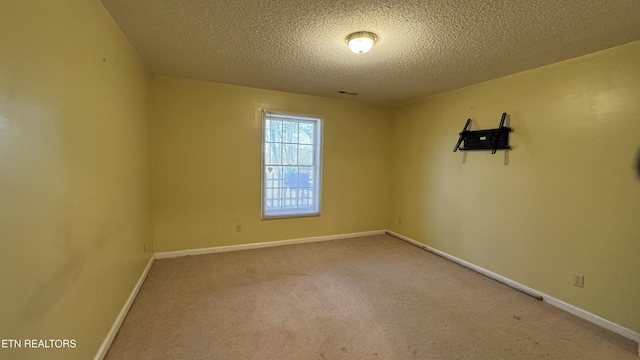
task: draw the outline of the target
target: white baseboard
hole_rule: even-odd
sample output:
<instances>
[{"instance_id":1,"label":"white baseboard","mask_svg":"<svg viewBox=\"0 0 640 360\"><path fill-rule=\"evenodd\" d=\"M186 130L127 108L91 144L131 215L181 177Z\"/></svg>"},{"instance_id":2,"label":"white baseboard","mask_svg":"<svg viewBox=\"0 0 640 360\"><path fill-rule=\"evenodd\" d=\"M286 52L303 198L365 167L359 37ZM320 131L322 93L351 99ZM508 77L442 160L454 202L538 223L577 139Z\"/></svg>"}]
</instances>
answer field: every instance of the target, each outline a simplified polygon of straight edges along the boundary
<instances>
[{"instance_id":1,"label":"white baseboard","mask_svg":"<svg viewBox=\"0 0 640 360\"><path fill-rule=\"evenodd\" d=\"M135 299L151 268L156 256L152 256L130 295L125 303L125 304L115 321L106 338L94 358L94 360L102 360L106 355L110 346L114 339Z\"/></svg>"},{"instance_id":2,"label":"white baseboard","mask_svg":"<svg viewBox=\"0 0 640 360\"><path fill-rule=\"evenodd\" d=\"M498 274L436 249L412 239L392 231L385 232L390 235L398 238L437 255L456 263L520 291L550 304L556 307L611 331L624 337L639 343L639 348L638 353L640 357L640 334L582 309L524 285Z\"/></svg>"},{"instance_id":3,"label":"white baseboard","mask_svg":"<svg viewBox=\"0 0 640 360\"><path fill-rule=\"evenodd\" d=\"M271 247L325 241L366 236L386 234L386 230L379 230L377 231L372 231L352 233L303 238L256 243L224 246L205 248L184 250L165 252L159 252L154 255L156 259L174 258L177 257L199 255L214 253L226 252Z\"/></svg>"}]
</instances>

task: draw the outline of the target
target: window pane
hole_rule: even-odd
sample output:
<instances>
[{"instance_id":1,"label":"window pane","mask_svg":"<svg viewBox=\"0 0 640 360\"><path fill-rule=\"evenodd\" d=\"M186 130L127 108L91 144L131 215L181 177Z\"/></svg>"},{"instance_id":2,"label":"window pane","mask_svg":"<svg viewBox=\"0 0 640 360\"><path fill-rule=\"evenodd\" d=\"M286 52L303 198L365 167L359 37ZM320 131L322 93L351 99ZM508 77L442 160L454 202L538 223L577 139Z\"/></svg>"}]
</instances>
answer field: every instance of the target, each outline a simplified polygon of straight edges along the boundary
<instances>
[{"instance_id":1,"label":"window pane","mask_svg":"<svg viewBox=\"0 0 640 360\"><path fill-rule=\"evenodd\" d=\"M312 150L314 150L312 145L299 145L298 156L298 164L301 165L313 165L314 151Z\"/></svg>"},{"instance_id":2,"label":"window pane","mask_svg":"<svg viewBox=\"0 0 640 360\"><path fill-rule=\"evenodd\" d=\"M277 166L267 166L265 169L265 188L274 188L283 186L282 181L282 168Z\"/></svg>"},{"instance_id":3,"label":"window pane","mask_svg":"<svg viewBox=\"0 0 640 360\"><path fill-rule=\"evenodd\" d=\"M265 164L272 164L277 165L282 164L282 144L278 143L265 143Z\"/></svg>"},{"instance_id":4,"label":"window pane","mask_svg":"<svg viewBox=\"0 0 640 360\"><path fill-rule=\"evenodd\" d=\"M283 123L283 141L286 143L297 143L298 141L298 126L299 126L297 122L293 122L287 121Z\"/></svg>"},{"instance_id":5,"label":"window pane","mask_svg":"<svg viewBox=\"0 0 640 360\"><path fill-rule=\"evenodd\" d=\"M265 120L265 128L264 133L266 142L283 142L282 133L282 121Z\"/></svg>"},{"instance_id":6,"label":"window pane","mask_svg":"<svg viewBox=\"0 0 640 360\"><path fill-rule=\"evenodd\" d=\"M266 189L265 192L265 205L267 209L273 208L274 206L274 197L275 199L274 190L272 189Z\"/></svg>"},{"instance_id":7,"label":"window pane","mask_svg":"<svg viewBox=\"0 0 640 360\"><path fill-rule=\"evenodd\" d=\"M284 170L284 181L285 187L291 188L296 187L298 187L298 174L297 167L285 167Z\"/></svg>"},{"instance_id":8,"label":"window pane","mask_svg":"<svg viewBox=\"0 0 640 360\"><path fill-rule=\"evenodd\" d=\"M301 144L311 144L313 143L314 135L314 125L311 123L300 123L299 126L299 138L298 142Z\"/></svg>"},{"instance_id":9,"label":"window pane","mask_svg":"<svg viewBox=\"0 0 640 360\"><path fill-rule=\"evenodd\" d=\"M313 185L313 181L312 177L313 173L313 168L311 167L299 167L299 179L298 183L300 187L312 187Z\"/></svg>"},{"instance_id":10,"label":"window pane","mask_svg":"<svg viewBox=\"0 0 640 360\"><path fill-rule=\"evenodd\" d=\"M298 163L298 146L293 144L284 144L283 147L283 164L288 165L297 165Z\"/></svg>"},{"instance_id":11,"label":"window pane","mask_svg":"<svg viewBox=\"0 0 640 360\"><path fill-rule=\"evenodd\" d=\"M313 208L313 189L311 188L299 188L298 191L299 194L298 199L298 206L302 208Z\"/></svg>"}]
</instances>

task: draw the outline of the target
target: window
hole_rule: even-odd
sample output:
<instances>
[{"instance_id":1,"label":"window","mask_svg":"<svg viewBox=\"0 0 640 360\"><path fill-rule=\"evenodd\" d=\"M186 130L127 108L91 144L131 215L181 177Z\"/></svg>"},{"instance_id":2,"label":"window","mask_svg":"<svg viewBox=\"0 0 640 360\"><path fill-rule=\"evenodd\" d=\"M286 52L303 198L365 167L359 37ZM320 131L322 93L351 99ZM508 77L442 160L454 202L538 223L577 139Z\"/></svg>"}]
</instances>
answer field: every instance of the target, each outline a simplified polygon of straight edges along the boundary
<instances>
[{"instance_id":1,"label":"window","mask_svg":"<svg viewBox=\"0 0 640 360\"><path fill-rule=\"evenodd\" d=\"M262 218L305 216L320 215L321 187L321 117L276 113L263 111L262 166Z\"/></svg>"}]
</instances>

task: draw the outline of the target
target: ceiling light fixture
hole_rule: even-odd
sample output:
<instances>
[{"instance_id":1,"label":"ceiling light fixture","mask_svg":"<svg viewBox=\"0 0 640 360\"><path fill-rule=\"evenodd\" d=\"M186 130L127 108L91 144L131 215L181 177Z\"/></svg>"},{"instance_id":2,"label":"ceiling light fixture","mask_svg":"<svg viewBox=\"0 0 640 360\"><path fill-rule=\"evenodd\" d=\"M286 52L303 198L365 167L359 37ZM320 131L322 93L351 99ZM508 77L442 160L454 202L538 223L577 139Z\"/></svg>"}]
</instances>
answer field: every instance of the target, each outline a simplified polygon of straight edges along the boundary
<instances>
[{"instance_id":1,"label":"ceiling light fixture","mask_svg":"<svg viewBox=\"0 0 640 360\"><path fill-rule=\"evenodd\" d=\"M365 31L360 31L348 35L345 39L351 51L357 54L362 54L368 52L372 48L374 44L377 39L377 35L371 32Z\"/></svg>"}]
</instances>

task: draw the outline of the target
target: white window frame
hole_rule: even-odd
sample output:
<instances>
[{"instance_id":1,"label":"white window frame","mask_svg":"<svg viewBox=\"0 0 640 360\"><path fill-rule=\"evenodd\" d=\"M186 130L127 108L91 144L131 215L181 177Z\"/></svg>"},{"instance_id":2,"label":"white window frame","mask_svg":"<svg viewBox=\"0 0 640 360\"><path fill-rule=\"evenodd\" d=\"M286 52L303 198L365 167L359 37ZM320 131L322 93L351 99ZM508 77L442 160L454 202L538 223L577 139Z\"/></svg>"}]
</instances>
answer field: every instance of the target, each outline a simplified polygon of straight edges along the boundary
<instances>
[{"instance_id":1,"label":"white window frame","mask_svg":"<svg viewBox=\"0 0 640 360\"><path fill-rule=\"evenodd\" d=\"M261 219L268 219L317 216L321 216L322 184L322 140L323 118L319 116L270 111L262 110L261 166ZM314 129L312 165L300 165L298 158L295 164L283 164L281 155L279 164L270 164L266 158L267 144L279 144L275 141L268 142L266 136L267 120L303 123L313 123ZM298 186L293 188L285 186L284 167L296 167L297 180L300 181L300 167L313 167L311 179L313 195L309 198L313 203L310 208L306 207L300 208L299 196L304 188ZM266 179L268 167L280 167L283 175L277 178L281 185L276 188L273 187L273 179ZM285 200L293 200L285 196L287 190L291 195L291 189L296 189L296 206L289 202L285 207ZM309 144L301 143L299 137L296 143L286 143L282 140L281 145L295 145L299 156L300 147ZM283 204L279 209L267 208L268 204L273 204L274 202ZM278 197L267 199L268 195L272 195L279 191ZM268 181L272 187L267 187Z\"/></svg>"}]
</instances>

